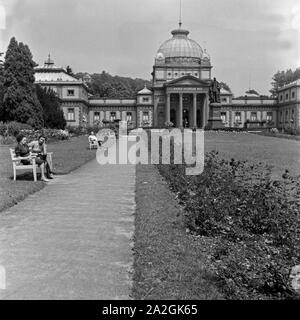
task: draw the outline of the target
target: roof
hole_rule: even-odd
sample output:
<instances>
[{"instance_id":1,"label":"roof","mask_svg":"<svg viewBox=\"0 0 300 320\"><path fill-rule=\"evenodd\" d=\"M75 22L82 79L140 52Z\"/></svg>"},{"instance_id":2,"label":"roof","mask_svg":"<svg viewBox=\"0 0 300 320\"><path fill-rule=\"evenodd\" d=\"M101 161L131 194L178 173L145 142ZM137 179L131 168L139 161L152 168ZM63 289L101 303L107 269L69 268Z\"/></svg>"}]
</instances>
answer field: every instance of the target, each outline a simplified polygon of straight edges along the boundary
<instances>
[{"instance_id":1,"label":"roof","mask_svg":"<svg viewBox=\"0 0 300 320\"><path fill-rule=\"evenodd\" d=\"M145 87L141 90L137 93L139 94L152 94L152 91L147 88L145 84Z\"/></svg>"},{"instance_id":2,"label":"roof","mask_svg":"<svg viewBox=\"0 0 300 320\"><path fill-rule=\"evenodd\" d=\"M172 38L165 41L160 47L157 54L162 54L164 58L186 57L191 58L197 58L202 59L203 51L200 45L195 41L189 38L188 37L189 31L179 28L171 32L173 36Z\"/></svg>"},{"instance_id":3,"label":"roof","mask_svg":"<svg viewBox=\"0 0 300 320\"><path fill-rule=\"evenodd\" d=\"M120 106L124 105L131 106L135 106L136 104L136 99L115 99L107 98L109 99L101 98L90 98L89 101L90 105L99 105L106 106L104 105L113 106Z\"/></svg>"},{"instance_id":4,"label":"roof","mask_svg":"<svg viewBox=\"0 0 300 320\"><path fill-rule=\"evenodd\" d=\"M220 93L222 95L232 95L232 93L231 92L227 90L222 87L221 86Z\"/></svg>"},{"instance_id":5,"label":"roof","mask_svg":"<svg viewBox=\"0 0 300 320\"><path fill-rule=\"evenodd\" d=\"M44 67L39 67L39 66L35 68L35 81L39 83L46 83L53 82L62 83L83 84L83 80L79 80L75 77L67 73L67 72L64 68L55 66L54 61L50 59L50 55L49 53L48 58L44 63Z\"/></svg>"},{"instance_id":6,"label":"roof","mask_svg":"<svg viewBox=\"0 0 300 320\"><path fill-rule=\"evenodd\" d=\"M280 91L296 86L300 86L300 79L297 80L286 85L283 85L285 86L279 88L278 91Z\"/></svg>"},{"instance_id":7,"label":"roof","mask_svg":"<svg viewBox=\"0 0 300 320\"><path fill-rule=\"evenodd\" d=\"M56 82L60 81L65 82L81 82L81 81L74 77L68 74L67 73L64 69L48 70L45 72L44 70L36 69L35 72L35 81L38 82Z\"/></svg>"}]
</instances>

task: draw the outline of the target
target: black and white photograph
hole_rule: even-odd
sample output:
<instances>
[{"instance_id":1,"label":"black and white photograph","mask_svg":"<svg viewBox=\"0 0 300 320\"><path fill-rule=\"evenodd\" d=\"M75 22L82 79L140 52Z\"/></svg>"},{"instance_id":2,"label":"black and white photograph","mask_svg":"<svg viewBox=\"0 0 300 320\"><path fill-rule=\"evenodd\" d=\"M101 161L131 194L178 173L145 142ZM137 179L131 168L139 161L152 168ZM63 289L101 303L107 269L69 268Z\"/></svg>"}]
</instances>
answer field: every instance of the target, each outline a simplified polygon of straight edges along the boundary
<instances>
[{"instance_id":1,"label":"black and white photograph","mask_svg":"<svg viewBox=\"0 0 300 320\"><path fill-rule=\"evenodd\" d=\"M87 301L98 302L96 319L133 318L158 315L200 317L201 302L217 301L300 301L300 0L0 0L0 300Z\"/></svg>"}]
</instances>

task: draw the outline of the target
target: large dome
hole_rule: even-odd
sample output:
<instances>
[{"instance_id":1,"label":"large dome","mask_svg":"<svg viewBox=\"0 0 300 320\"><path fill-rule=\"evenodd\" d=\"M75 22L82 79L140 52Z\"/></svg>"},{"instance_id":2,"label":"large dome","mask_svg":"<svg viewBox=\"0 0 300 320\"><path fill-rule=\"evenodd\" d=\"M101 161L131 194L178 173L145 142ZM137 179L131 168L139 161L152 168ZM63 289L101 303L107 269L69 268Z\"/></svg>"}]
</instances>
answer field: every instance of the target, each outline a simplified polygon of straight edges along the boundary
<instances>
[{"instance_id":1,"label":"large dome","mask_svg":"<svg viewBox=\"0 0 300 320\"><path fill-rule=\"evenodd\" d=\"M201 59L203 54L203 50L197 42L193 40L188 38L189 31L181 29L176 29L171 32L173 36L172 38L164 42L160 47L158 51L158 55L163 53L164 58L174 58L181 57L196 58Z\"/></svg>"}]
</instances>

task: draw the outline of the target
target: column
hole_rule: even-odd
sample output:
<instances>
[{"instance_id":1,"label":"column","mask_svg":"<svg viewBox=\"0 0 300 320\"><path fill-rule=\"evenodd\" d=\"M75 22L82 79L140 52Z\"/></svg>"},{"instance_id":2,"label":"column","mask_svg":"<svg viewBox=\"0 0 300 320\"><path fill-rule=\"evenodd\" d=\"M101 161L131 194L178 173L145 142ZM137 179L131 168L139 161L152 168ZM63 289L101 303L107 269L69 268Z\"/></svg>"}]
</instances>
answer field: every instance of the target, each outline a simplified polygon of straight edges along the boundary
<instances>
[{"instance_id":1,"label":"column","mask_svg":"<svg viewBox=\"0 0 300 320\"><path fill-rule=\"evenodd\" d=\"M183 127L183 93L179 93L179 105L178 114L179 112L178 117L178 127Z\"/></svg>"},{"instance_id":2,"label":"column","mask_svg":"<svg viewBox=\"0 0 300 320\"><path fill-rule=\"evenodd\" d=\"M197 127L197 94L194 93L193 96L193 110L192 108L193 115L192 120L193 118L192 127Z\"/></svg>"},{"instance_id":3,"label":"column","mask_svg":"<svg viewBox=\"0 0 300 320\"><path fill-rule=\"evenodd\" d=\"M208 94L206 94L204 99L203 116L203 128L204 128L208 121L209 117L209 106L208 101L209 103L209 98Z\"/></svg>"},{"instance_id":4,"label":"column","mask_svg":"<svg viewBox=\"0 0 300 320\"><path fill-rule=\"evenodd\" d=\"M154 108L153 119L153 123L154 127L157 127L158 125L158 98L157 96L153 96L154 102Z\"/></svg>"},{"instance_id":5,"label":"column","mask_svg":"<svg viewBox=\"0 0 300 320\"><path fill-rule=\"evenodd\" d=\"M170 122L170 95L168 92L167 97L167 98L165 110L165 122Z\"/></svg>"}]
</instances>

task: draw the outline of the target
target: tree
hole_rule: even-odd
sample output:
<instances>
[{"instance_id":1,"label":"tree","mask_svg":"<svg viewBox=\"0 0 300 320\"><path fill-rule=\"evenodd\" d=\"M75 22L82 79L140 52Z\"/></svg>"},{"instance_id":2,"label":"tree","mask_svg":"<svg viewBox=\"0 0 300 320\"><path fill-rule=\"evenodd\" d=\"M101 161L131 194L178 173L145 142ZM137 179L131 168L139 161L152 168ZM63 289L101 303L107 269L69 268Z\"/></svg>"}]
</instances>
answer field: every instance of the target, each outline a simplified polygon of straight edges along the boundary
<instances>
[{"instance_id":1,"label":"tree","mask_svg":"<svg viewBox=\"0 0 300 320\"><path fill-rule=\"evenodd\" d=\"M44 88L43 89L40 85L36 85L36 90L38 99L43 109L43 114L44 126L48 128L64 129L66 125L66 120L65 120L63 112L60 107L60 102L54 91L49 88L50 89Z\"/></svg>"},{"instance_id":2,"label":"tree","mask_svg":"<svg viewBox=\"0 0 300 320\"><path fill-rule=\"evenodd\" d=\"M297 68L297 69L293 71L294 70L289 69L285 71L277 71L276 75L275 73L272 79L273 81L271 82L272 88L270 91L272 95L272 97L277 97L279 87L280 88L281 87L297 80L300 79L300 68Z\"/></svg>"},{"instance_id":3,"label":"tree","mask_svg":"<svg viewBox=\"0 0 300 320\"><path fill-rule=\"evenodd\" d=\"M137 92L143 88L146 83L150 86L150 82L146 80L140 79L134 79L127 77L113 76L103 70L100 74L98 73L91 75L91 80L87 83L89 90L93 95L105 98L134 98ZM78 78L82 78L85 73L77 73L75 76Z\"/></svg>"},{"instance_id":4,"label":"tree","mask_svg":"<svg viewBox=\"0 0 300 320\"><path fill-rule=\"evenodd\" d=\"M2 57L3 53L0 53L0 118L1 120L4 119L4 110L3 106L4 88L4 65Z\"/></svg>"},{"instance_id":5,"label":"tree","mask_svg":"<svg viewBox=\"0 0 300 320\"><path fill-rule=\"evenodd\" d=\"M232 92L228 84L224 82L220 82L220 84L221 88L222 88L230 92Z\"/></svg>"},{"instance_id":6,"label":"tree","mask_svg":"<svg viewBox=\"0 0 300 320\"><path fill-rule=\"evenodd\" d=\"M4 84L3 115L4 121L17 121L22 123L26 123L34 127L39 128L43 126L43 121L42 108L37 98L34 81L35 81L34 74L34 68L36 65L32 58L32 55L28 46L17 42L17 40L13 37L10 41L5 57L4 68Z\"/></svg>"}]
</instances>

